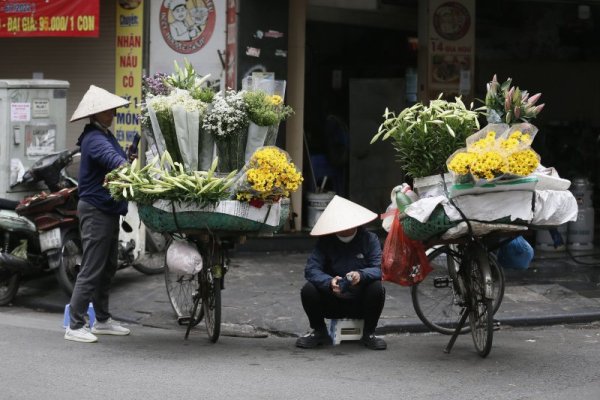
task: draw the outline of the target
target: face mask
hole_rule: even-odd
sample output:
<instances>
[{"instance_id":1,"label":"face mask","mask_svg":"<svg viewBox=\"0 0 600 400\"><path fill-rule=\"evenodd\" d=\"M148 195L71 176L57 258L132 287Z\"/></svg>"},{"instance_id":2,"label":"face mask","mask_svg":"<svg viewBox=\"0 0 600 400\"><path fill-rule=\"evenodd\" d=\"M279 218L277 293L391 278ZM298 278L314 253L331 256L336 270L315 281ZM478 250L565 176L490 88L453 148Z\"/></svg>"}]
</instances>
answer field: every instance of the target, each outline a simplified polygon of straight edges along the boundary
<instances>
[{"instance_id":1,"label":"face mask","mask_svg":"<svg viewBox=\"0 0 600 400\"><path fill-rule=\"evenodd\" d=\"M357 232L355 231L352 235L348 236L342 236L336 235L338 239L344 243L348 243L351 242L356 235Z\"/></svg>"}]
</instances>

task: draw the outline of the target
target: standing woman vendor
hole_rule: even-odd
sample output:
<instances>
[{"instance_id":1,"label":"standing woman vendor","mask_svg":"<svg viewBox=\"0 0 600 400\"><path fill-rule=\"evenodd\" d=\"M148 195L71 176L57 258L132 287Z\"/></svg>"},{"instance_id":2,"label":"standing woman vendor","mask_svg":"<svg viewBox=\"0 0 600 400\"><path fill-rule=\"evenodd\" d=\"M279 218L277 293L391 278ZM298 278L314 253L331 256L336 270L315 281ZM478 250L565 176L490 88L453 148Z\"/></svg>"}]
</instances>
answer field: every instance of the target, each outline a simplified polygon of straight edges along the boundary
<instances>
[{"instance_id":1,"label":"standing woman vendor","mask_svg":"<svg viewBox=\"0 0 600 400\"><path fill-rule=\"evenodd\" d=\"M131 331L112 319L109 310L109 294L112 279L117 269L118 261L118 241L120 216L127 214L127 202L112 199L107 189L102 186L107 173L127 162L126 154L120 146L110 129L117 108L127 105L128 101L92 84L79 104L72 117L71 122L89 117L89 123L85 126L77 144L81 149L81 157L78 188L79 194L78 211L83 252L80 271L77 277L70 303L70 323L63 337L67 340L90 343L97 341L96 334L128 335ZM90 331L85 325L85 316L90 300L94 307L96 322Z\"/></svg>"},{"instance_id":2,"label":"standing woman vendor","mask_svg":"<svg viewBox=\"0 0 600 400\"><path fill-rule=\"evenodd\" d=\"M377 236L373 233L366 230L363 225L375 219L377 215L369 210L340 196L335 196L318 219L311 232L311 236L319 236L316 246L308 258L305 270L306 283L301 291L301 302L308 317L312 332L296 340L296 347L310 348L331 343L325 324L324 318L338 319L343 318L364 319L364 327L361 342L370 349L384 350L387 346L384 340L374 335L375 330L385 302L385 290L381 281L381 245Z\"/></svg>"}]
</instances>

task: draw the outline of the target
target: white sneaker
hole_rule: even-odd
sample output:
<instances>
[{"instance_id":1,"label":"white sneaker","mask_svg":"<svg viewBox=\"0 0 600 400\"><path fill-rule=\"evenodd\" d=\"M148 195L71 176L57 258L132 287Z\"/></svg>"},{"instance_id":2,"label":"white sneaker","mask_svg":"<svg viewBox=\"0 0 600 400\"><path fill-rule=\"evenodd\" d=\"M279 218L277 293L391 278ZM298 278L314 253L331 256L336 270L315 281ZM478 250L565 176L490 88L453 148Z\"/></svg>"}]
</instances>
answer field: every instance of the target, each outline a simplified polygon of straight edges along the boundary
<instances>
[{"instance_id":1,"label":"white sneaker","mask_svg":"<svg viewBox=\"0 0 600 400\"><path fill-rule=\"evenodd\" d=\"M111 318L106 321L102 322L96 321L93 326L91 331L93 334L106 335L113 335L124 336L130 334L130 329L121 326L119 322L115 321Z\"/></svg>"},{"instance_id":2,"label":"white sneaker","mask_svg":"<svg viewBox=\"0 0 600 400\"><path fill-rule=\"evenodd\" d=\"M91 333L89 329L85 327L78 329L72 329L69 327L67 327L65 332L64 339L78 342L91 343L97 342L97 337Z\"/></svg>"}]
</instances>

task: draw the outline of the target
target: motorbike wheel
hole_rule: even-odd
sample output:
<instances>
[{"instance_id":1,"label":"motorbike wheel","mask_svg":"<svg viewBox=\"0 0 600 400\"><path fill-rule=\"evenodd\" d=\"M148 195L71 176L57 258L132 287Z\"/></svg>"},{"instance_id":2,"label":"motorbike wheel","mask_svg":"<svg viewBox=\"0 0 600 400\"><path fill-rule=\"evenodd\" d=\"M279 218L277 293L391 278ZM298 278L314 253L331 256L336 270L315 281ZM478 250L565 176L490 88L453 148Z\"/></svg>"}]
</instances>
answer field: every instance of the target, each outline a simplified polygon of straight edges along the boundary
<instances>
[{"instance_id":1,"label":"motorbike wheel","mask_svg":"<svg viewBox=\"0 0 600 400\"><path fill-rule=\"evenodd\" d=\"M146 255L140 257L142 259L132 263L133 268L134 268L140 272L148 275L152 275L164 273L163 257L162 254L154 253L146 253ZM143 264L139 262L139 261L143 261Z\"/></svg>"},{"instance_id":2,"label":"motorbike wheel","mask_svg":"<svg viewBox=\"0 0 600 400\"><path fill-rule=\"evenodd\" d=\"M56 277L60 287L69 297L72 294L76 279L81 266L82 248L81 240L77 230L71 230L66 233L63 239L61 251L61 261L56 271Z\"/></svg>"},{"instance_id":3,"label":"motorbike wheel","mask_svg":"<svg viewBox=\"0 0 600 400\"><path fill-rule=\"evenodd\" d=\"M148 275L160 274L164 272L164 251L166 247L167 238L163 234L151 231L150 229L146 227L146 252L137 259L132 265L138 271Z\"/></svg>"},{"instance_id":4,"label":"motorbike wheel","mask_svg":"<svg viewBox=\"0 0 600 400\"><path fill-rule=\"evenodd\" d=\"M14 275L0 277L0 306L5 306L12 302L17 293L19 287L20 281L20 276L17 274L12 274Z\"/></svg>"}]
</instances>

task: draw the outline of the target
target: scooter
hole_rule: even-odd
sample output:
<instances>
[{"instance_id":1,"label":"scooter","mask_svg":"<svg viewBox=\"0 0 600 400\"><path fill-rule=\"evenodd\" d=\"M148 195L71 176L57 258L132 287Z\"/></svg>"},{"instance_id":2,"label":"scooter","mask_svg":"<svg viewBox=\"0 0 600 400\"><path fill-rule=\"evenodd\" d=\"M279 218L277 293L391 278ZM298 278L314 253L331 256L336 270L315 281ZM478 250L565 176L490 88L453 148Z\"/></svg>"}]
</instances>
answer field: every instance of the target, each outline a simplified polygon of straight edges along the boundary
<instances>
[{"instance_id":1,"label":"scooter","mask_svg":"<svg viewBox=\"0 0 600 400\"><path fill-rule=\"evenodd\" d=\"M79 149L67 150L45 156L36 161L17 183L10 186L24 185L33 186L44 181L51 193L42 192L26 198L20 202L0 198L0 305L5 305L11 302L16 295L21 279L44 271L57 270L61 262L62 249L66 246L80 246L77 212L77 182L70 179L62 172L72 161L74 155L78 153Z\"/></svg>"},{"instance_id":2,"label":"scooter","mask_svg":"<svg viewBox=\"0 0 600 400\"><path fill-rule=\"evenodd\" d=\"M32 185L44 181L52 193L42 192L18 202L0 198L0 305L9 304L16 295L22 278L48 271L54 271L59 285L67 295L71 295L80 268L82 249L77 216L77 181L66 174L65 168L73 162L73 157L78 153L78 149L71 151L67 150L42 157L32 166L14 186L22 184ZM135 241L119 241L119 269L132 266L144 274L154 274L164 272L162 264L155 267L139 263L134 256ZM128 229L122 225L123 230Z\"/></svg>"}]
</instances>

